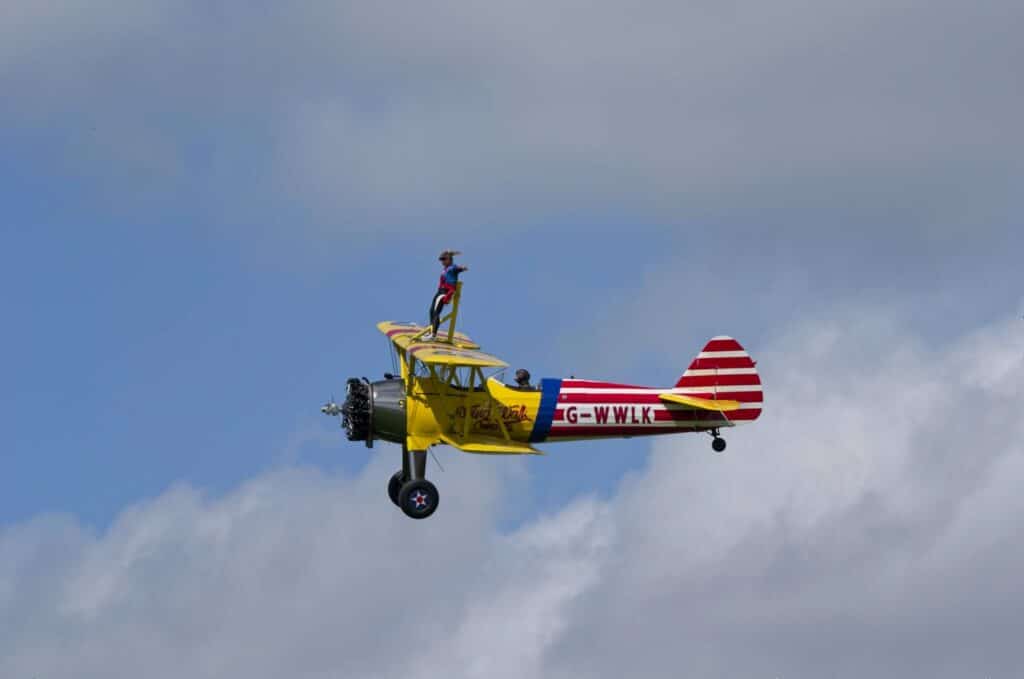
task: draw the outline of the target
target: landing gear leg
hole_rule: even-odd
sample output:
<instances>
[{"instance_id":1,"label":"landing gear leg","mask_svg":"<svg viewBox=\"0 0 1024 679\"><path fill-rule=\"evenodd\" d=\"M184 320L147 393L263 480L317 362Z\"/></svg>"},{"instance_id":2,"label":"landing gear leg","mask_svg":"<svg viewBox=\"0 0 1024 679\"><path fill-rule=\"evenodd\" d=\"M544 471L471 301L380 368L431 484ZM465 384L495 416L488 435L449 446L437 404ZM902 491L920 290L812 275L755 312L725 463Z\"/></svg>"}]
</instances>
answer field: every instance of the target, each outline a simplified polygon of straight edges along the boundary
<instances>
[{"instance_id":1,"label":"landing gear leg","mask_svg":"<svg viewBox=\"0 0 1024 679\"><path fill-rule=\"evenodd\" d=\"M712 444L712 449L716 452L722 453L726 448L726 443L725 439L721 438L718 428L713 428L710 433L713 437Z\"/></svg>"},{"instance_id":2,"label":"landing gear leg","mask_svg":"<svg viewBox=\"0 0 1024 679\"><path fill-rule=\"evenodd\" d=\"M425 480L425 474L427 455L427 450L421 451L412 451L412 454L414 466L414 473L412 478L416 480Z\"/></svg>"}]
</instances>

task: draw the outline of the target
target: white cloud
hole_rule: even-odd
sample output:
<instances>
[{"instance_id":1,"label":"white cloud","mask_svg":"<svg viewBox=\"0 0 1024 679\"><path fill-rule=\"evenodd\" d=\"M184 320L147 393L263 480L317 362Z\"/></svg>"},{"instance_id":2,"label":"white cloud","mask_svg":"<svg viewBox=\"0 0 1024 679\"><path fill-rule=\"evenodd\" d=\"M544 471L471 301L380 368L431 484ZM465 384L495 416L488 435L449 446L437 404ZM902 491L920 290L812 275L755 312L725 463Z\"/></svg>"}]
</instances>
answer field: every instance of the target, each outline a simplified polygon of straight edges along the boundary
<instances>
[{"instance_id":1,"label":"white cloud","mask_svg":"<svg viewBox=\"0 0 1024 679\"><path fill-rule=\"evenodd\" d=\"M459 456L441 478L442 507L428 522L411 522L388 504L382 489L394 463L385 453L354 479L300 468L265 474L218 499L181 486L124 511L107 531L97 536L68 518L44 518L3 529L0 540L0 675L49 677L169 677L648 676L925 677L1016 676L1024 666L1014 631L1021 606L1019 525L1024 516L1024 423L1019 416L1024 376L1017 318L982 328L948 345L930 346L876 310L864 309L801 323L757 355L766 385L766 413L756 425L728 432L730 450L718 456L694 436L658 440L646 468L625 480L609 500L583 498L504 535L494 528L503 503L517 496L515 462Z\"/></svg>"}]
</instances>

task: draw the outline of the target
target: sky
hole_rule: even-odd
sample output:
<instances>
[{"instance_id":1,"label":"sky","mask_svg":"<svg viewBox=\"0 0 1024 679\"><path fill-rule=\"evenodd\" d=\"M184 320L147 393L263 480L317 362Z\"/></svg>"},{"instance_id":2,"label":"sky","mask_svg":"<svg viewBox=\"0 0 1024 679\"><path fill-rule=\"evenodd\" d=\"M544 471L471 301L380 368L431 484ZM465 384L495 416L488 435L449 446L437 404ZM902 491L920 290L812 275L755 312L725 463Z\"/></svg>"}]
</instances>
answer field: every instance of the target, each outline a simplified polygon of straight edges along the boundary
<instances>
[{"instance_id":1,"label":"sky","mask_svg":"<svg viewBox=\"0 0 1024 679\"><path fill-rule=\"evenodd\" d=\"M0 11L0 677L134 677L834 677L1009 678L1024 675L1020 646L1024 443L1024 235L1024 93L1019 82L1024 11L1018 2L588 2L315 4L9 0ZM377 320L425 320L443 248L460 249L467 265L461 323L484 348L533 373L671 386L711 335L735 335L757 360L766 391L761 420L728 433L728 452L714 455L704 436L561 444L540 459L480 458L441 447L427 471L442 494L432 519L410 522L385 497L386 482L400 462L394 445L354 445L318 408L352 376L378 377L392 367Z\"/></svg>"}]
</instances>

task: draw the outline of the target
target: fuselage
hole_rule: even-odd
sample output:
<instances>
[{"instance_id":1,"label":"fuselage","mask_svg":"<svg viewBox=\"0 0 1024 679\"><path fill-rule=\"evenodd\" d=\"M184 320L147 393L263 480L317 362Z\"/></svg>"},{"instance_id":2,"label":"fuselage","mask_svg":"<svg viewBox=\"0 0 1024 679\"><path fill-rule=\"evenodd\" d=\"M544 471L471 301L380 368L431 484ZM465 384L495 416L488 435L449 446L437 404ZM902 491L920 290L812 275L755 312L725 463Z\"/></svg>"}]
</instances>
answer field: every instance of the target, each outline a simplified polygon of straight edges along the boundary
<instances>
[{"instance_id":1,"label":"fuselage","mask_svg":"<svg viewBox=\"0 0 1024 679\"><path fill-rule=\"evenodd\" d=\"M454 433L500 437L507 431L512 440L534 443L603 438L614 438L705 431L752 421L759 416L762 404L761 385L693 386L655 388L588 380L548 378L542 380L537 388L525 389L505 385L492 378L485 388L460 389L431 378L415 379L408 405L409 435L439 441L441 435ZM730 413L714 412L662 401L659 396L666 393L684 394L704 398L722 398L740 401L743 407Z\"/></svg>"}]
</instances>

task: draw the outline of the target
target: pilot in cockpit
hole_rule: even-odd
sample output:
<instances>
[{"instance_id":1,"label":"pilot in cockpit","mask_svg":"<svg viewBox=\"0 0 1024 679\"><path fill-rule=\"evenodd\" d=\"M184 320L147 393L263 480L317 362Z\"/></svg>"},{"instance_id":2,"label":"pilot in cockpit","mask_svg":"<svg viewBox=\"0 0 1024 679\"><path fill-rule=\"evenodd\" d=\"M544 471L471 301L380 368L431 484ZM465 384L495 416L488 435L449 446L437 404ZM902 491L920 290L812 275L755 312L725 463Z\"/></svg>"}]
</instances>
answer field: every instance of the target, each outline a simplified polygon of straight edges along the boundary
<instances>
[{"instance_id":1,"label":"pilot in cockpit","mask_svg":"<svg viewBox=\"0 0 1024 679\"><path fill-rule=\"evenodd\" d=\"M535 388L530 384L531 374L525 369L520 368L516 370L515 375L516 388L524 390L531 390Z\"/></svg>"}]
</instances>

